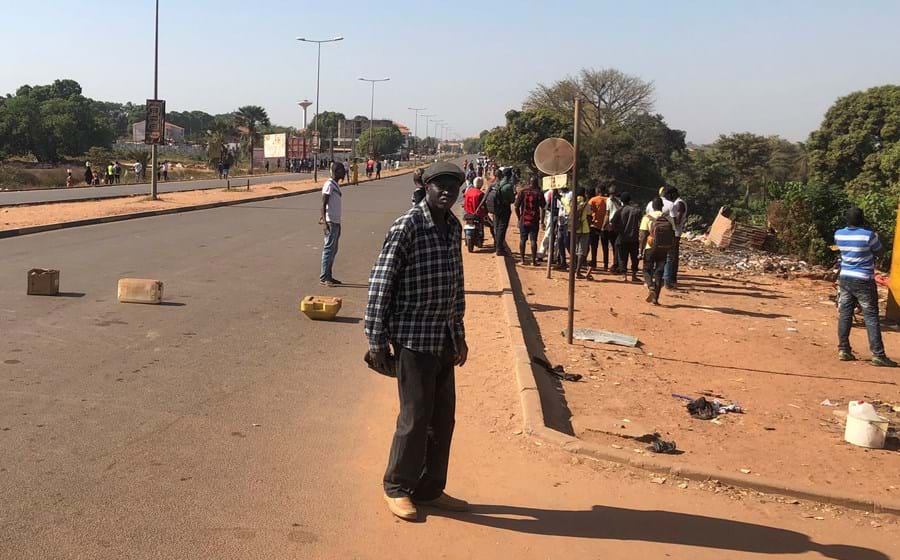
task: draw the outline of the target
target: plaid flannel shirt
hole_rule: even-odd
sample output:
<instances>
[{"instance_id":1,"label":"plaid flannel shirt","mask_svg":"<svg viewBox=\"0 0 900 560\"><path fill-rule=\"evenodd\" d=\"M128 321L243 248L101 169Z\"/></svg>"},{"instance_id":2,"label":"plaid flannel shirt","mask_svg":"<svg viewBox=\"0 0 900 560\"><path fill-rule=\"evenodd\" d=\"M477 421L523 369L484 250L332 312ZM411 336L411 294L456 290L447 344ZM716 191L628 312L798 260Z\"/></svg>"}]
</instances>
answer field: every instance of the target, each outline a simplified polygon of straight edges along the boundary
<instances>
[{"instance_id":1,"label":"plaid flannel shirt","mask_svg":"<svg viewBox=\"0 0 900 560\"><path fill-rule=\"evenodd\" d=\"M464 336L465 293L461 249L461 225L453 213L447 213L448 237L442 239L424 200L394 222L387 235L382 249L370 274L367 306L365 317L365 329L370 351L387 351L391 341L410 350L438 355L444 351L448 333L455 338Z\"/></svg>"}]
</instances>

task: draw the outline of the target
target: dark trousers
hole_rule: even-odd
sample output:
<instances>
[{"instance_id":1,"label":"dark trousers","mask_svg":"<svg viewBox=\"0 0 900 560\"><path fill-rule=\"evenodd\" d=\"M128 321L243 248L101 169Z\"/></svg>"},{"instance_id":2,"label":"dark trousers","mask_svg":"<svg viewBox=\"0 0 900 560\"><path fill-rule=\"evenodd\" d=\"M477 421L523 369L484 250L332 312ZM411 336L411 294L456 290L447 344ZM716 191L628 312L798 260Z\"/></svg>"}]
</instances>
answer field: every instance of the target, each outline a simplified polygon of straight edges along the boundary
<instances>
[{"instance_id":1,"label":"dark trousers","mask_svg":"<svg viewBox=\"0 0 900 560\"><path fill-rule=\"evenodd\" d=\"M637 239L630 239L620 236L616 242L616 246L618 257L618 261L621 268L620 273L627 275L628 271L628 265L629 257L631 260L631 269L632 275L637 275L638 267L638 255L639 243Z\"/></svg>"},{"instance_id":2,"label":"dark trousers","mask_svg":"<svg viewBox=\"0 0 900 560\"><path fill-rule=\"evenodd\" d=\"M399 349L397 374L400 408L388 463L383 482L385 494L391 497L409 496L422 500L430 500L441 496L446 484L451 443L455 420L455 387L452 344L448 339L445 352L440 356L412 351L403 347Z\"/></svg>"},{"instance_id":3,"label":"dark trousers","mask_svg":"<svg viewBox=\"0 0 900 560\"><path fill-rule=\"evenodd\" d=\"M851 348L849 338L853 316L857 304L862 308L864 321L866 326L870 350L873 356L884 357L885 353L879 322L879 313L877 288L874 280L856 279L844 277L839 277L840 292L838 304L839 309L838 334L839 350L850 352Z\"/></svg>"},{"instance_id":4,"label":"dark trousers","mask_svg":"<svg viewBox=\"0 0 900 560\"><path fill-rule=\"evenodd\" d=\"M646 249L644 257L644 280L654 299L658 299L662 287L664 268L669 249Z\"/></svg>"},{"instance_id":5,"label":"dark trousers","mask_svg":"<svg viewBox=\"0 0 900 560\"><path fill-rule=\"evenodd\" d=\"M495 238L496 254L506 254L506 236L511 217L511 211L507 209L501 209L495 213Z\"/></svg>"},{"instance_id":6,"label":"dark trousers","mask_svg":"<svg viewBox=\"0 0 900 560\"><path fill-rule=\"evenodd\" d=\"M618 258L616 254L615 245L617 234L615 231L604 230L601 233L600 239L602 246L604 265L605 270L609 270L609 253L611 247L613 254L613 269L617 270L619 266Z\"/></svg>"},{"instance_id":7,"label":"dark trousers","mask_svg":"<svg viewBox=\"0 0 900 560\"><path fill-rule=\"evenodd\" d=\"M674 245L669 251L664 270L664 280L667 285L677 285L677 280L679 264L680 244L680 237L676 237Z\"/></svg>"},{"instance_id":8,"label":"dark trousers","mask_svg":"<svg viewBox=\"0 0 900 560\"><path fill-rule=\"evenodd\" d=\"M602 231L591 226L589 236L590 258L590 266L592 269L596 269L597 263L597 258L599 245Z\"/></svg>"}]
</instances>

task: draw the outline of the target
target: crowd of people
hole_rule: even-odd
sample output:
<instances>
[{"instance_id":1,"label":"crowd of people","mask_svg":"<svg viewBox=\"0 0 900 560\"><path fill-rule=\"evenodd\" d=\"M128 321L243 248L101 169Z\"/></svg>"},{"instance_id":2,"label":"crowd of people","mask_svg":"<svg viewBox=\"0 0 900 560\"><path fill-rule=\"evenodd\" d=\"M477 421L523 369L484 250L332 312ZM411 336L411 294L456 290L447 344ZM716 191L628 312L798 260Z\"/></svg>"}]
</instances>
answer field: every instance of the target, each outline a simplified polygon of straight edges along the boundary
<instances>
[{"instance_id":1,"label":"crowd of people","mask_svg":"<svg viewBox=\"0 0 900 560\"><path fill-rule=\"evenodd\" d=\"M88 186L113 185L122 184L123 181L127 182L128 170L118 161L111 161L99 170L93 167L91 162L86 162L83 177L84 184ZM132 173L131 183L140 183L146 181L146 167L139 161L131 165ZM157 172L157 180L168 181L170 168L169 160L165 160L158 165ZM76 182L72 174L71 170L67 170L66 187L76 187Z\"/></svg>"},{"instance_id":2,"label":"crowd of people","mask_svg":"<svg viewBox=\"0 0 900 560\"><path fill-rule=\"evenodd\" d=\"M504 167L485 159L465 163L466 177L463 204L464 214L477 217L492 233L495 254L503 256L511 253L505 239L514 213L519 231L518 257L523 265L540 266L547 258L558 271L574 265L577 278L591 280L600 272L622 276L625 281L644 282L648 289L647 301L657 305L662 288L677 289L680 242L688 214L687 204L675 187L663 187L644 210L637 205L629 192L618 193L615 184L542 190L539 176L533 175L523 185L516 167ZM643 262L643 279L639 276L640 262ZM573 245L571 220L575 220ZM602 251L602 269L598 262ZM542 240L537 242L542 229Z\"/></svg>"}]
</instances>

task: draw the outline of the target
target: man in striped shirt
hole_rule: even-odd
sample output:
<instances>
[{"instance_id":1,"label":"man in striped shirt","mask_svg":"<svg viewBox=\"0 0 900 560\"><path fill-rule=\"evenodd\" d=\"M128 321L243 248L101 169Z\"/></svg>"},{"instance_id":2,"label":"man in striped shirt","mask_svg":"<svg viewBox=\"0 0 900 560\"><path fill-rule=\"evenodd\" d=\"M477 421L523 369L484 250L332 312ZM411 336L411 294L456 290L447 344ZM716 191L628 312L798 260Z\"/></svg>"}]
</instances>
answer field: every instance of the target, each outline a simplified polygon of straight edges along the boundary
<instances>
[{"instance_id":1,"label":"man in striped shirt","mask_svg":"<svg viewBox=\"0 0 900 560\"><path fill-rule=\"evenodd\" d=\"M879 322L878 293L874 278L875 266L875 257L883 254L884 249L876 233L864 227L865 223L863 212L860 208L853 206L847 212L847 227L835 232L835 242L841 254L839 282L840 291L838 304L839 310L838 330L839 358L843 361L851 361L856 359L851 348L849 338L854 312L858 304L862 310L867 331L873 366L896 367L898 364L886 357Z\"/></svg>"}]
</instances>

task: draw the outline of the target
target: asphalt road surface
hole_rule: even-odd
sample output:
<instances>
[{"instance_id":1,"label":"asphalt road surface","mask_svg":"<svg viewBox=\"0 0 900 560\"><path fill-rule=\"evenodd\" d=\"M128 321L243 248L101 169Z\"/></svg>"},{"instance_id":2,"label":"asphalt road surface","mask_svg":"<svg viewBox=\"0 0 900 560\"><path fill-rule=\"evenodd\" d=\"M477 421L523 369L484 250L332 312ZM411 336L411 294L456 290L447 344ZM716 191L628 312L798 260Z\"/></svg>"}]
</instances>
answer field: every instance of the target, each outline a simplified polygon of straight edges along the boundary
<instances>
[{"instance_id":1,"label":"asphalt road surface","mask_svg":"<svg viewBox=\"0 0 900 560\"><path fill-rule=\"evenodd\" d=\"M345 190L343 232L335 273L348 287L330 290L317 285L323 232L317 222L321 198L314 194L198 212L79 228L0 241L0 544L0 558L234 558L238 547L253 538L254 558L281 558L285 548L309 546L341 524L340 512L353 511L351 452L368 437L357 422L374 387L386 387L360 366L366 343L362 331L367 275L390 222L408 206L412 183L408 175ZM116 282L121 277L158 278L165 282L165 306L117 304ZM298 311L301 296L323 292L345 298L340 322L312 323ZM25 296L26 271L34 266L60 269L62 297ZM378 479L365 482L377 493Z\"/></svg>"},{"instance_id":2,"label":"asphalt road surface","mask_svg":"<svg viewBox=\"0 0 900 560\"><path fill-rule=\"evenodd\" d=\"M150 183L126 184L106 186L49 189L20 191L0 191L0 206L21 205L48 202L87 200L99 198L110 198L143 194L150 194ZM217 179L203 180L158 182L158 192L163 193L193 190L204 190L226 187L226 181ZM312 173L277 174L249 177L251 185L264 184L288 180L308 179L313 177ZM231 178L232 186L246 185L248 177ZM321 178L327 177L327 171L319 174Z\"/></svg>"}]
</instances>

